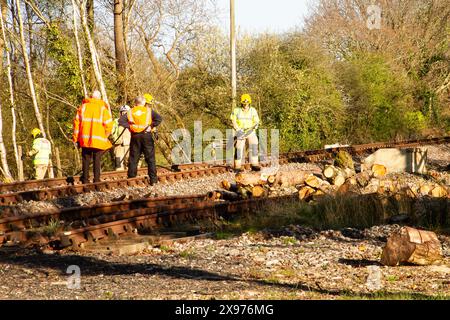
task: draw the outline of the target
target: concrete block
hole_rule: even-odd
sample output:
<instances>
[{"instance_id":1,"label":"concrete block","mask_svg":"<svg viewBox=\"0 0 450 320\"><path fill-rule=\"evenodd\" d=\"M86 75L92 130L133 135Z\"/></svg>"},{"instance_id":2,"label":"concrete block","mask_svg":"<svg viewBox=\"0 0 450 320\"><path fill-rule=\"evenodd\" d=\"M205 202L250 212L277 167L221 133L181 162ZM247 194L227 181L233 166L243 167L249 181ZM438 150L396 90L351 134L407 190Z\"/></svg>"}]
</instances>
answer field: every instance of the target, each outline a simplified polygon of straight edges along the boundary
<instances>
[{"instance_id":1,"label":"concrete block","mask_svg":"<svg viewBox=\"0 0 450 320\"><path fill-rule=\"evenodd\" d=\"M374 164L379 164L385 166L387 170L387 173L404 172L424 174L427 172L426 164L427 160L427 148L418 148L400 149L391 148L387 149L382 149L378 150L363 160L361 164L361 171L370 170Z\"/></svg>"}]
</instances>

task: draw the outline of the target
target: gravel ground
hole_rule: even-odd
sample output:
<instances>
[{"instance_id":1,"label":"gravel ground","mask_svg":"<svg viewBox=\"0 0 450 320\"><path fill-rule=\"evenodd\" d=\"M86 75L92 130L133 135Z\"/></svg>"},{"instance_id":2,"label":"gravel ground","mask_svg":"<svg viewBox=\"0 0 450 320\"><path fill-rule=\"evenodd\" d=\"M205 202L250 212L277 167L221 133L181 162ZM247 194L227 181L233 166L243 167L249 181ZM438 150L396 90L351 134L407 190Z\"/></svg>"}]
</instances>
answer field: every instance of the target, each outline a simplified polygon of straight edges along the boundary
<instances>
[{"instance_id":1,"label":"gravel ground","mask_svg":"<svg viewBox=\"0 0 450 320\"><path fill-rule=\"evenodd\" d=\"M429 163L428 163L432 168L437 169L450 171L450 144L445 144L447 145L442 145L436 146L438 145L427 146L428 150L428 155L427 153Z\"/></svg>"},{"instance_id":2,"label":"gravel ground","mask_svg":"<svg viewBox=\"0 0 450 320\"><path fill-rule=\"evenodd\" d=\"M421 267L415 266L385 267L378 264L384 242L387 236L400 226L392 225L375 227L361 231L351 229L317 232L301 226L290 226L282 230L242 234L226 240L203 239L182 244L176 243L172 246L150 249L140 254L125 256L65 252L46 254L33 250L14 252L7 248L0 248L0 299L330 299L351 298L357 295L363 297L372 292L368 286L369 267L379 267L381 271L380 283L382 289L389 293L413 294L419 298L434 296L450 298L450 237L440 237L443 244L445 259L443 265ZM69 265L79 265L81 273L80 289L67 289L68 275L66 271Z\"/></svg>"}]
</instances>

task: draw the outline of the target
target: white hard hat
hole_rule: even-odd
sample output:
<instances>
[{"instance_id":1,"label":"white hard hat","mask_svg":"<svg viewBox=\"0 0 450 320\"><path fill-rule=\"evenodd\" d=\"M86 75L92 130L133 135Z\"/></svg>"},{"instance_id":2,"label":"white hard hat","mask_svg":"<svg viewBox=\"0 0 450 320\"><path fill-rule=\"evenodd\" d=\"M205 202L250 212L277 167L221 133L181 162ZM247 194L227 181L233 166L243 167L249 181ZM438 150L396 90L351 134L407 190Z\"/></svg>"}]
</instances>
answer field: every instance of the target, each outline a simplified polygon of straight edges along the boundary
<instances>
[{"instance_id":1,"label":"white hard hat","mask_svg":"<svg viewBox=\"0 0 450 320\"><path fill-rule=\"evenodd\" d=\"M124 105L120 107L119 112L127 112L132 109L127 105Z\"/></svg>"}]
</instances>

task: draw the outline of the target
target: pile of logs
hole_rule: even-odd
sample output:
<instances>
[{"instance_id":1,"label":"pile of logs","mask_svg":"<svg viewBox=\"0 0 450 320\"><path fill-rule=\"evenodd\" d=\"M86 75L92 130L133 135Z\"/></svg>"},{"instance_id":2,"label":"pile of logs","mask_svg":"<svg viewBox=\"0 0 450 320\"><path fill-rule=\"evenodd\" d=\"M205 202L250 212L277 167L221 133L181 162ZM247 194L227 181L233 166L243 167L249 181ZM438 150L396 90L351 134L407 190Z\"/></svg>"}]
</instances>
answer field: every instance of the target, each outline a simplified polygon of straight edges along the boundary
<instances>
[{"instance_id":1,"label":"pile of logs","mask_svg":"<svg viewBox=\"0 0 450 320\"><path fill-rule=\"evenodd\" d=\"M424 180L420 183L411 183L402 179L395 179L387 176L388 172L385 166L376 163L370 169L356 174L351 156L343 152L339 152L333 165L326 165L322 171L290 170L292 171L270 173L250 172L246 173L242 172L236 175L236 184L225 180L221 184L222 191L209 192L208 197L215 200L229 200L233 201L241 199L265 197L278 190L289 187L298 193L299 200L310 201L327 194L331 195L342 194L384 194L395 195L401 193L413 198L421 196L428 196L438 198L448 198L450 193L448 187L435 181Z\"/></svg>"}]
</instances>

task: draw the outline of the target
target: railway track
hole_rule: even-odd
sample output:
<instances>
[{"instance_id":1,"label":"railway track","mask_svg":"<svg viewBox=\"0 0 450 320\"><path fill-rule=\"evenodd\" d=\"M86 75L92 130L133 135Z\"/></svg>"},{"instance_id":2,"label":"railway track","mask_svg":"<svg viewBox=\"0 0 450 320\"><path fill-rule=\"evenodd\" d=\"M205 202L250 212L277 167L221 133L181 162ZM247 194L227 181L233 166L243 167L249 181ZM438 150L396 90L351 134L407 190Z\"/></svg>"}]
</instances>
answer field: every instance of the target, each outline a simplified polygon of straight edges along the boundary
<instances>
[{"instance_id":1,"label":"railway track","mask_svg":"<svg viewBox=\"0 0 450 320\"><path fill-rule=\"evenodd\" d=\"M0 184L0 193L11 192L16 192L55 187L70 185L76 185L81 184L81 176L75 176L73 177L69 177L49 179L39 180L31 180L2 184ZM101 177L104 181L127 179L127 171L113 171L102 173ZM180 171L196 170L211 167L211 165L200 163L196 163L194 164L187 164L174 167L175 171ZM174 171L172 168L167 168L161 167L157 170L160 175ZM147 168L138 168L138 176L143 176L147 174Z\"/></svg>"},{"instance_id":2,"label":"railway track","mask_svg":"<svg viewBox=\"0 0 450 320\"><path fill-rule=\"evenodd\" d=\"M354 145L346 147L339 147L327 149L312 150L296 152L291 152L279 155L281 160L289 162L314 162L331 158L339 151L346 151L353 155L358 155L369 152L373 152L379 149L388 148L398 148L400 149L413 148L430 145L449 144L450 142L450 136L444 137L425 139L409 140L405 141L372 143L366 144Z\"/></svg>"},{"instance_id":3,"label":"railway track","mask_svg":"<svg viewBox=\"0 0 450 320\"><path fill-rule=\"evenodd\" d=\"M148 181L145 175L147 168L142 168L139 170L140 176L130 179L126 179L126 172L108 172L101 176L105 181L89 184L80 184L79 177L75 177L71 182L67 178L57 179L50 179L39 181L26 181L0 185L0 205L12 205L24 201L40 201L76 195L82 193L94 191L103 191L120 188L138 186L144 186L148 185ZM426 145L450 143L450 137L382 143L375 143L358 145L328 149L312 150L281 154L279 158L279 163L282 164L292 162L315 162L327 159L332 158L336 152L343 150L353 154L359 154L376 150L382 148L411 148ZM168 172L168 170L159 170L159 178L162 183L171 182L203 176L219 174L227 172L230 168L224 165L214 165L203 163L193 164L180 165L175 168L177 172ZM261 165L268 165L271 163L267 162ZM247 163L246 168L250 168Z\"/></svg>"},{"instance_id":4,"label":"railway track","mask_svg":"<svg viewBox=\"0 0 450 320\"><path fill-rule=\"evenodd\" d=\"M270 203L275 203L294 198L290 196L286 196L275 198L253 199L233 202L228 201L216 202L209 200L202 195L182 197L168 197L117 202L116 203L66 209L32 216L23 216L0 219L0 245L7 243L18 244L50 244L54 247L62 248L69 247L76 249L86 242L95 242L107 238L115 239L121 236L131 235L140 232L151 232L163 228L167 228L180 223L187 223L205 219L215 219L253 211ZM53 220L63 222L58 231L51 235L45 234L45 225Z\"/></svg>"},{"instance_id":5,"label":"railway track","mask_svg":"<svg viewBox=\"0 0 450 320\"><path fill-rule=\"evenodd\" d=\"M143 187L149 185L148 176L140 176L135 178L115 180L103 181L97 183L69 185L44 189L14 192L10 193L5 193L0 195L0 205L12 205L24 201L42 201L65 197L95 191L103 191L121 188L134 187L139 186ZM204 169L199 169L161 174L158 176L161 183L172 182L178 181L184 179L194 178L204 176L208 176L225 173L229 170L223 166L216 166L214 167L208 167Z\"/></svg>"},{"instance_id":6,"label":"railway track","mask_svg":"<svg viewBox=\"0 0 450 320\"><path fill-rule=\"evenodd\" d=\"M201 219L213 219L255 210L264 206L271 202L276 203L291 198L291 196L233 201L214 202L204 195L167 197L122 201L99 205L68 208L26 216L17 216L0 219L0 245L7 243L24 244L51 244L56 247L67 247L78 248L87 242L94 242L107 238L116 238L141 232L147 232ZM92 191L101 191L113 188L120 188L132 186L147 185L147 177L143 176L131 179L124 179L125 172L117 172L104 175L109 180L97 183L83 185L76 181L71 185L58 185L62 180L54 179L41 182L9 184L11 188L19 186L25 188L32 186L47 187L47 189L18 191L0 195L0 203L9 204L25 200L43 200ZM287 153L280 156L280 163L303 161L319 161L333 156L336 152L344 150L354 154L358 154L384 148L394 147L399 148L411 148L425 145L450 143L450 137L389 143L379 143L329 149ZM176 172L160 171L159 175L161 182L169 182L201 176L213 175L227 172L229 168L225 166L214 166L207 164L193 164L178 167ZM51 233L46 228L53 223L55 229ZM146 168L141 168L141 174L145 174ZM57 186L53 187L54 182Z\"/></svg>"}]
</instances>

